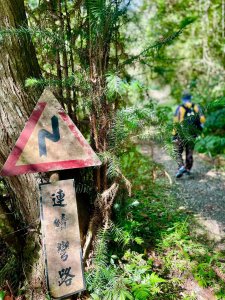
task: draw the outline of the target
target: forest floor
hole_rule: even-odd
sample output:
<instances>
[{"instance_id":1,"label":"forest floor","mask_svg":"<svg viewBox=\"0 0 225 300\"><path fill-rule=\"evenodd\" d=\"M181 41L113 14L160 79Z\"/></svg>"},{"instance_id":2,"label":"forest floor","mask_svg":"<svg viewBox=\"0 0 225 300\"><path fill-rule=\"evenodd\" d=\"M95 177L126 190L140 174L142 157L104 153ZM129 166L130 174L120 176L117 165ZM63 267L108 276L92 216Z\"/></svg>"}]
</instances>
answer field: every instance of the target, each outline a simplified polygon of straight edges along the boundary
<instances>
[{"instance_id":1,"label":"forest floor","mask_svg":"<svg viewBox=\"0 0 225 300\"><path fill-rule=\"evenodd\" d=\"M200 224L199 229L201 234L201 228L207 232L209 240L213 241L215 248L219 251L225 251L225 243L224 239L225 225L225 172L214 167L216 166L202 158L199 154L194 154L194 164L191 176L184 175L179 179L174 178L177 170L176 162L168 155L165 149L155 144L145 144L147 143L141 145L141 151L144 155L149 156L155 161L163 165L167 173L168 179L171 185L171 191L179 203L180 209L188 211L194 214L196 221ZM198 295L198 300L211 300L216 299L210 289L202 288L194 281L191 280L186 283L186 290L194 290Z\"/></svg>"}]
</instances>

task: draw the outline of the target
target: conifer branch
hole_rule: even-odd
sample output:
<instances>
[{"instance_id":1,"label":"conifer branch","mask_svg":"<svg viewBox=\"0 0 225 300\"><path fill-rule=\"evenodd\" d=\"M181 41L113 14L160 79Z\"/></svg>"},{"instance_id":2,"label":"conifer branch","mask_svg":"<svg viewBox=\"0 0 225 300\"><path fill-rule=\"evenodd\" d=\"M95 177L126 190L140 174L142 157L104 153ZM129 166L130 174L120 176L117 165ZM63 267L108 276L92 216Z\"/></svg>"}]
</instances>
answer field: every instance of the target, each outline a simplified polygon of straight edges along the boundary
<instances>
[{"instance_id":1,"label":"conifer branch","mask_svg":"<svg viewBox=\"0 0 225 300\"><path fill-rule=\"evenodd\" d=\"M139 54L132 57L128 59L122 63L122 67L124 65L130 64L134 62L143 58L144 57L148 57L149 55L149 51L159 50L161 48L172 43L176 38L180 36L180 35L183 31L183 28L165 38L158 41L152 45L151 45L139 53Z\"/></svg>"},{"instance_id":2,"label":"conifer branch","mask_svg":"<svg viewBox=\"0 0 225 300\"><path fill-rule=\"evenodd\" d=\"M29 36L34 37L41 41L47 40L51 40L55 45L57 43L59 46L64 40L64 39L63 35L57 32L49 31L51 30L44 29L37 27L25 27L21 26L18 28L7 28L1 27L0 30L0 37L5 38L9 37L10 36L15 36L24 37Z\"/></svg>"}]
</instances>

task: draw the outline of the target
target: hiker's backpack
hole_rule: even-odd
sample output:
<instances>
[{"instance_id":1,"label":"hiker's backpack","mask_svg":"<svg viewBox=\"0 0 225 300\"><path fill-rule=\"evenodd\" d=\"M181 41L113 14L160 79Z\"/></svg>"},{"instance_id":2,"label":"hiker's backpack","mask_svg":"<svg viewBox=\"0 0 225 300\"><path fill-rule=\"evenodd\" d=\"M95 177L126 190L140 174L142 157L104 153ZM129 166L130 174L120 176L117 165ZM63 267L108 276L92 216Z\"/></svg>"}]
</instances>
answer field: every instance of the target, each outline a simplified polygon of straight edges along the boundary
<instances>
[{"instance_id":1,"label":"hiker's backpack","mask_svg":"<svg viewBox=\"0 0 225 300\"><path fill-rule=\"evenodd\" d=\"M194 110L195 105L196 104L192 103L192 106L189 108L184 105L181 106L185 109L184 119L183 123L184 125L189 131L191 133L194 135L198 135L202 130L202 128L200 120L200 114Z\"/></svg>"}]
</instances>

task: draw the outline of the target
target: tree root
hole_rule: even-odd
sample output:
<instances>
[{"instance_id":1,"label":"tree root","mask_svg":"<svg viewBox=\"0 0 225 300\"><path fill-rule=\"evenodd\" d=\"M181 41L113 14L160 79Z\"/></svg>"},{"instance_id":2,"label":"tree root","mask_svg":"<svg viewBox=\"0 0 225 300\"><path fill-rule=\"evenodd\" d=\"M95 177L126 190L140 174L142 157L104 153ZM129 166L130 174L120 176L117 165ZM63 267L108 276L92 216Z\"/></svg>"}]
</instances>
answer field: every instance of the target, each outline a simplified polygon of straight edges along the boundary
<instances>
[{"instance_id":1,"label":"tree root","mask_svg":"<svg viewBox=\"0 0 225 300\"><path fill-rule=\"evenodd\" d=\"M83 258L85 262L87 259L92 242L99 228L103 225L104 230L107 230L110 226L110 218L112 206L117 193L119 188L119 184L115 182L114 182L109 189L105 190L102 194L98 194L98 195L95 201L95 208L92 219L91 219L86 237L86 240L83 249Z\"/></svg>"}]
</instances>

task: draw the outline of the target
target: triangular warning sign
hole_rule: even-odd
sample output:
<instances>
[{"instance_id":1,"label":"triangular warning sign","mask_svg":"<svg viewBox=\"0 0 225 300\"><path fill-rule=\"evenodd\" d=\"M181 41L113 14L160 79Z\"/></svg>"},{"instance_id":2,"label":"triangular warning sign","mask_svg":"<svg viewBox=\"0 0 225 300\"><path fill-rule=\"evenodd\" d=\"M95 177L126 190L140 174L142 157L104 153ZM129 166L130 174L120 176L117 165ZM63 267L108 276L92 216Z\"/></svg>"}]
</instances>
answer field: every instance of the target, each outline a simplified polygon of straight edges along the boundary
<instances>
[{"instance_id":1,"label":"triangular warning sign","mask_svg":"<svg viewBox=\"0 0 225 300\"><path fill-rule=\"evenodd\" d=\"M3 176L8 176L28 173L43 172L65 169L78 168L100 165L101 163L97 156L78 129L63 109L52 93L46 89L41 96L16 143L14 148L10 154L0 174Z\"/></svg>"}]
</instances>

